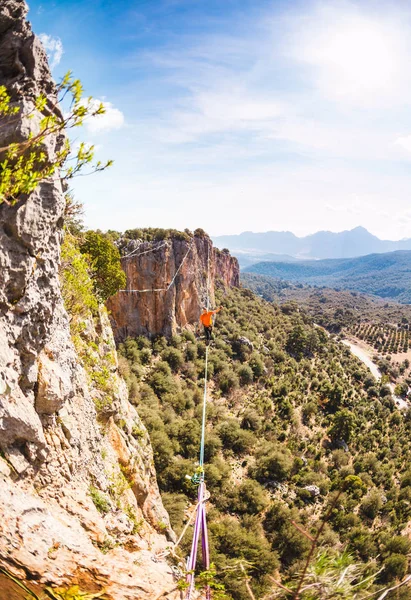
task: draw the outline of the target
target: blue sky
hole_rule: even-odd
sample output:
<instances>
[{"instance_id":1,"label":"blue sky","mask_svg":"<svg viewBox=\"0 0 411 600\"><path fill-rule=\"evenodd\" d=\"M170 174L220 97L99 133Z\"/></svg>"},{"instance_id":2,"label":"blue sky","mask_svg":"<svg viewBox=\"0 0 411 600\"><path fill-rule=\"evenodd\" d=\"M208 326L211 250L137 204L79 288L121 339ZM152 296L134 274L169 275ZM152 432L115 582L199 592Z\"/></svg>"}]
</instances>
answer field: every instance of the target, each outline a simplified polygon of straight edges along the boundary
<instances>
[{"instance_id":1,"label":"blue sky","mask_svg":"<svg viewBox=\"0 0 411 600\"><path fill-rule=\"evenodd\" d=\"M203 228L213 235L245 231L290 230L301 236L322 229L337 231L362 225L383 239L411 238L411 8L406 0L324 1L206 0L30 0L29 19L46 46L56 79L70 69L82 80L87 94L106 102L107 113L84 128L78 138L96 145L98 159L114 158L115 164L107 173L77 179L73 186L77 199L84 203L87 227L122 230L142 226Z\"/></svg>"}]
</instances>

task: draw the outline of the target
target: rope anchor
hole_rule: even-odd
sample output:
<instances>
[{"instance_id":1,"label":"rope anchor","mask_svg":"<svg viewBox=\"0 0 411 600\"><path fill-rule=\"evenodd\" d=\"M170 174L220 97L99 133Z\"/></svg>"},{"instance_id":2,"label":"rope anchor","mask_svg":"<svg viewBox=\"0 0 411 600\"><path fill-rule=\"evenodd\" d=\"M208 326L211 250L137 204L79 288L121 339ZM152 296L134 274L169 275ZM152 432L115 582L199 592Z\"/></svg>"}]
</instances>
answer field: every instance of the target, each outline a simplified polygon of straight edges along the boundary
<instances>
[{"instance_id":1,"label":"rope anchor","mask_svg":"<svg viewBox=\"0 0 411 600\"><path fill-rule=\"evenodd\" d=\"M201 482L204 481L204 468L200 466L195 470L195 471L193 475L188 475L188 474L184 477L188 480L189 480L196 486L200 485Z\"/></svg>"}]
</instances>

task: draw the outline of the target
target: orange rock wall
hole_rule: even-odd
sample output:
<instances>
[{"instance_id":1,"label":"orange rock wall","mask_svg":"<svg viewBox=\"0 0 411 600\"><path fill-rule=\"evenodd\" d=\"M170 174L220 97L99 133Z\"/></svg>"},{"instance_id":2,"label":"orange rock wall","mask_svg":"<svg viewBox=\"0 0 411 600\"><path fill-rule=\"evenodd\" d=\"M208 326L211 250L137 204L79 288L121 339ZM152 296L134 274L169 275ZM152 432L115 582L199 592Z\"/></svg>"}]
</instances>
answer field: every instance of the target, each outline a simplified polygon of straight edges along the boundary
<instances>
[{"instance_id":1,"label":"orange rock wall","mask_svg":"<svg viewBox=\"0 0 411 600\"><path fill-rule=\"evenodd\" d=\"M190 241L173 238L164 242L142 242L132 256L122 258L122 265L127 277L126 291L121 291L110 299L107 305L111 315L111 320L116 340L122 340L129 336L162 334L170 336L187 327L193 329L197 326L202 306L206 304L209 296L210 306L214 307L215 297L215 285L221 284L226 288L239 285L239 268L237 259L214 248L209 236L201 237L197 236ZM171 287L166 289L178 270L178 273Z\"/></svg>"}]
</instances>

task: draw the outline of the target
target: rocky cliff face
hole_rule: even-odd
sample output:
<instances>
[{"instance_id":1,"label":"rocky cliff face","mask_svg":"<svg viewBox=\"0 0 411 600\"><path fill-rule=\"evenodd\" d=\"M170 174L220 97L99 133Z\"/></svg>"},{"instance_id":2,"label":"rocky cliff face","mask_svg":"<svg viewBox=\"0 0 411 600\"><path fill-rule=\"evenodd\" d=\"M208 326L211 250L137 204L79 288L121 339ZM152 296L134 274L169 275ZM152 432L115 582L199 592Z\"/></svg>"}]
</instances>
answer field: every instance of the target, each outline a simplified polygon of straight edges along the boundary
<instances>
[{"instance_id":1,"label":"rocky cliff face","mask_svg":"<svg viewBox=\"0 0 411 600\"><path fill-rule=\"evenodd\" d=\"M188 240L172 237L163 241L145 242L134 240L123 249L122 265L127 277L126 289L110 299L108 305L116 339L121 340L129 336L162 334L169 336L186 327L196 328L202 307L206 304L209 296L210 306L214 305L215 286L220 285L226 287L239 286L239 268L237 259L213 247L212 241L205 235L198 235Z\"/></svg>"},{"instance_id":2,"label":"rocky cliff face","mask_svg":"<svg viewBox=\"0 0 411 600\"><path fill-rule=\"evenodd\" d=\"M163 549L173 534L159 495L148 436L134 408L128 403L126 386L118 376L115 347L107 316L103 310L85 324L83 340L94 354L93 360L109 379L103 384L87 374L85 358L77 355L70 337L69 321L62 301L58 273L65 203L60 181L56 179L41 184L29 197L12 206L0 204L0 565L38 591L46 584L64 586L79 584L84 591L106 591L108 599L153 598L161 589L174 587L172 571L165 561L153 563L153 554ZM55 103L55 90L44 51L26 21L27 6L23 0L2 0L0 8L0 85L5 85L21 110L16 122L2 120L0 130L0 146L25 138L37 122L24 116L32 109L36 94L45 93L49 101L45 112ZM47 151L51 156L60 147L61 139L48 140ZM0 575L0 589L12 595L10 581Z\"/></svg>"}]
</instances>

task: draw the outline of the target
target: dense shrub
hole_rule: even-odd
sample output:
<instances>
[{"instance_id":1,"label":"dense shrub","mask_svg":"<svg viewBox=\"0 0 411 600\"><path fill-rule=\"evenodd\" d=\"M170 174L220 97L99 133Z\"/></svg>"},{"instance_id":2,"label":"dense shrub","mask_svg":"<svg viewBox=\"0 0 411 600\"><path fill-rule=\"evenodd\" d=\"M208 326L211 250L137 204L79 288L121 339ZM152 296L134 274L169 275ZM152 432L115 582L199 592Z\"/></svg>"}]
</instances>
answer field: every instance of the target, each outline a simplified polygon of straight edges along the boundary
<instances>
[{"instance_id":1,"label":"dense shrub","mask_svg":"<svg viewBox=\"0 0 411 600\"><path fill-rule=\"evenodd\" d=\"M167 340L164 336L160 335L157 335L153 341L152 347L154 354L161 354L162 351L166 349L168 345Z\"/></svg>"},{"instance_id":2,"label":"dense shrub","mask_svg":"<svg viewBox=\"0 0 411 600\"><path fill-rule=\"evenodd\" d=\"M275 481L280 482L285 480L290 476L293 465L293 461L291 455L286 449L278 448L266 449L257 455L255 466L250 469L250 475L262 483L269 481Z\"/></svg>"},{"instance_id":3,"label":"dense shrub","mask_svg":"<svg viewBox=\"0 0 411 600\"><path fill-rule=\"evenodd\" d=\"M242 417L241 426L242 428L247 429L254 431L258 431L262 426L262 420L258 413L255 409L246 409Z\"/></svg>"},{"instance_id":4,"label":"dense shrub","mask_svg":"<svg viewBox=\"0 0 411 600\"><path fill-rule=\"evenodd\" d=\"M71 235L67 233L64 238L61 251L61 260L60 275L62 283L62 293L65 306L71 316L72 324L72 329L79 321L87 316L89 312L93 313L97 311L98 303L94 291L90 261L80 252L76 239Z\"/></svg>"},{"instance_id":5,"label":"dense shrub","mask_svg":"<svg viewBox=\"0 0 411 600\"><path fill-rule=\"evenodd\" d=\"M160 430L153 429L150 434L150 437L153 448L154 454L154 459L156 467L160 472L162 471L172 463L175 449L171 441L165 432Z\"/></svg>"},{"instance_id":6,"label":"dense shrub","mask_svg":"<svg viewBox=\"0 0 411 600\"><path fill-rule=\"evenodd\" d=\"M236 489L236 496L232 506L232 510L239 514L256 514L260 513L268 506L269 500L267 494L260 484L252 480L246 480Z\"/></svg>"},{"instance_id":7,"label":"dense shrub","mask_svg":"<svg viewBox=\"0 0 411 600\"><path fill-rule=\"evenodd\" d=\"M189 330L184 330L182 333L182 337L187 341L192 342L194 345L196 341L196 338L193 332Z\"/></svg>"},{"instance_id":8,"label":"dense shrub","mask_svg":"<svg viewBox=\"0 0 411 600\"><path fill-rule=\"evenodd\" d=\"M188 504L188 500L187 496L183 494L164 492L162 495L162 499L164 506L168 513L170 518L170 522L172 527L177 534L179 534L183 528L184 523L185 519L185 511Z\"/></svg>"},{"instance_id":9,"label":"dense shrub","mask_svg":"<svg viewBox=\"0 0 411 600\"><path fill-rule=\"evenodd\" d=\"M184 363L184 358L180 350L173 348L166 348L161 354L161 358L169 364L173 372L178 372Z\"/></svg>"},{"instance_id":10,"label":"dense shrub","mask_svg":"<svg viewBox=\"0 0 411 600\"><path fill-rule=\"evenodd\" d=\"M401 554L393 554L384 561L384 569L380 577L381 581L386 582L390 582L394 580L399 580L403 579L407 572L408 566L408 558Z\"/></svg>"},{"instance_id":11,"label":"dense shrub","mask_svg":"<svg viewBox=\"0 0 411 600\"><path fill-rule=\"evenodd\" d=\"M185 357L187 361L195 361L197 357L197 348L195 344L194 343L190 343L186 345L185 353Z\"/></svg>"},{"instance_id":12,"label":"dense shrub","mask_svg":"<svg viewBox=\"0 0 411 600\"><path fill-rule=\"evenodd\" d=\"M95 290L101 301L104 301L114 294L120 289L124 288L126 284L126 276L121 267L120 257L120 253L118 249L109 237L98 232L94 231L87 231L84 236L84 240L80 243L80 251L90 257L93 273L93 281Z\"/></svg>"},{"instance_id":13,"label":"dense shrub","mask_svg":"<svg viewBox=\"0 0 411 600\"><path fill-rule=\"evenodd\" d=\"M367 496L363 498L361 505L361 510L364 515L369 518L374 519L377 515L381 509L383 505L383 500L382 502L381 494L376 490L371 490Z\"/></svg>"},{"instance_id":14,"label":"dense shrub","mask_svg":"<svg viewBox=\"0 0 411 600\"><path fill-rule=\"evenodd\" d=\"M264 364L260 356L256 354L252 354L248 362L249 365L255 378L257 378L261 377L264 373L264 368L265 370Z\"/></svg>"},{"instance_id":15,"label":"dense shrub","mask_svg":"<svg viewBox=\"0 0 411 600\"><path fill-rule=\"evenodd\" d=\"M210 518L210 530L213 550L217 556L222 569L222 579L228 592L232 593L236 600L249 600L249 595L243 585L238 586L238 573L228 570L224 573L224 566L230 564L229 560L239 556L252 565L250 572L253 578L254 591L261 593L267 589L267 582L265 574L274 572L278 565L278 560L276 554L272 552L268 543L262 534L261 527L257 521L245 521L244 526L231 517L225 517L218 519Z\"/></svg>"},{"instance_id":16,"label":"dense shrub","mask_svg":"<svg viewBox=\"0 0 411 600\"><path fill-rule=\"evenodd\" d=\"M252 383L253 379L253 372L249 365L242 365L241 366L238 371L238 375L240 380L241 385L246 385Z\"/></svg>"},{"instance_id":17,"label":"dense shrub","mask_svg":"<svg viewBox=\"0 0 411 600\"><path fill-rule=\"evenodd\" d=\"M351 525L355 525L355 515L352 515L352 523L346 522L347 528L349 530L348 539L349 541L348 546L348 550L356 554L362 561L369 561L371 557L375 557L377 553L377 547L371 532L367 530L358 523L356 527Z\"/></svg>"},{"instance_id":18,"label":"dense shrub","mask_svg":"<svg viewBox=\"0 0 411 600\"><path fill-rule=\"evenodd\" d=\"M288 566L305 556L310 546L309 540L294 526L292 522L300 523L298 512L294 509L290 509L281 502L274 502L267 513L264 519L263 524L268 539L279 555L282 563L286 566Z\"/></svg>"},{"instance_id":19,"label":"dense shrub","mask_svg":"<svg viewBox=\"0 0 411 600\"><path fill-rule=\"evenodd\" d=\"M167 362L159 361L155 366L153 370L147 380L149 384L152 388L156 394L156 395L160 397L168 393L175 393L177 390L177 386L172 376L170 367Z\"/></svg>"},{"instance_id":20,"label":"dense shrub","mask_svg":"<svg viewBox=\"0 0 411 600\"><path fill-rule=\"evenodd\" d=\"M355 417L353 413L347 409L343 409L335 414L332 421L333 422L332 426L329 431L329 436L333 441L340 440L344 440L345 442L349 442L353 433L355 424Z\"/></svg>"},{"instance_id":21,"label":"dense shrub","mask_svg":"<svg viewBox=\"0 0 411 600\"><path fill-rule=\"evenodd\" d=\"M227 369L221 372L218 377L219 382L219 386L221 390L225 395L234 389L239 386L239 380L237 375L233 372Z\"/></svg>"},{"instance_id":22,"label":"dense shrub","mask_svg":"<svg viewBox=\"0 0 411 600\"><path fill-rule=\"evenodd\" d=\"M317 350L319 343L317 332L314 330L309 330L299 323L297 323L289 333L285 347L288 352L297 359L299 360L304 356L311 356Z\"/></svg>"},{"instance_id":23,"label":"dense shrub","mask_svg":"<svg viewBox=\"0 0 411 600\"><path fill-rule=\"evenodd\" d=\"M256 441L254 434L252 432L243 430L237 420L232 419L221 424L217 429L219 437L220 437L225 448L233 450L236 454L241 454L248 451L252 448Z\"/></svg>"},{"instance_id":24,"label":"dense shrub","mask_svg":"<svg viewBox=\"0 0 411 600\"><path fill-rule=\"evenodd\" d=\"M207 437L205 443L204 453L205 455L205 459L207 462L214 458L221 450L223 446L223 444L219 436L211 433Z\"/></svg>"}]
</instances>

